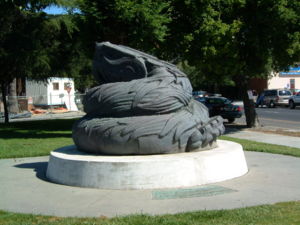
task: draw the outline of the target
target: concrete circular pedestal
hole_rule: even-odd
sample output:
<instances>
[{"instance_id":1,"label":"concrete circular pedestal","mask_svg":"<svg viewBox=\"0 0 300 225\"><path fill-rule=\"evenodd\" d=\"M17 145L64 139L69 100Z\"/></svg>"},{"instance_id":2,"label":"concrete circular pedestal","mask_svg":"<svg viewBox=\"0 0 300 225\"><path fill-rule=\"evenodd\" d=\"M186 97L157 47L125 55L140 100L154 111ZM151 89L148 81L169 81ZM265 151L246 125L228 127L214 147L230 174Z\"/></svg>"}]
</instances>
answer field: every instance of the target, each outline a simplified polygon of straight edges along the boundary
<instances>
[{"instance_id":1,"label":"concrete circular pedestal","mask_svg":"<svg viewBox=\"0 0 300 225\"><path fill-rule=\"evenodd\" d=\"M51 152L46 175L49 180L56 183L73 186L88 187L106 189L144 189L165 188L186 187L206 184L218 182L230 179L244 175L248 170L243 150L241 145L233 142L227 141L217 140L218 147L211 150L204 151L161 155L131 156L116 156L94 155L89 154L78 151L75 146L69 146L61 148Z\"/></svg>"}]
</instances>

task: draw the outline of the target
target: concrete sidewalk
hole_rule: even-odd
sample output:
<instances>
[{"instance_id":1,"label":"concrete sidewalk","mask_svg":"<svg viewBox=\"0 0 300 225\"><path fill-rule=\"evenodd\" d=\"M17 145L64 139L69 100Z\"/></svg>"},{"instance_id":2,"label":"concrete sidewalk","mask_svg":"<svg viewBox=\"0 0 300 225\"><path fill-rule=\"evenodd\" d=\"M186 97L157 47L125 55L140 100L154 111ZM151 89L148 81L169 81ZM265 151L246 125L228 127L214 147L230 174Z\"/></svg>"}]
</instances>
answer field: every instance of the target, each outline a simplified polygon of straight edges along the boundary
<instances>
[{"instance_id":1,"label":"concrete sidewalk","mask_svg":"<svg viewBox=\"0 0 300 225\"><path fill-rule=\"evenodd\" d=\"M266 143L270 144L274 144L292 147L299 148L300 148L300 137L295 137L291 136L268 133L266 133L257 131L253 131L240 129L230 128L226 128L225 135L231 137L249 140L253 141Z\"/></svg>"},{"instance_id":2,"label":"concrete sidewalk","mask_svg":"<svg viewBox=\"0 0 300 225\"><path fill-rule=\"evenodd\" d=\"M111 190L84 188L62 185L49 182L45 176L49 157L43 157L8 159L0 159L0 190L1 196L0 209L12 212L16 212L67 217L94 217L105 216L110 217L134 214L149 214L153 215L168 214L201 210L229 209L288 201L300 201L300 158L282 155L256 152L245 152L246 159L249 171L246 175L233 179L208 185L198 186L187 188L132 190ZM295 137L229 128L225 135L233 137L267 143L282 145L300 148L300 137Z\"/></svg>"},{"instance_id":3,"label":"concrete sidewalk","mask_svg":"<svg viewBox=\"0 0 300 225\"><path fill-rule=\"evenodd\" d=\"M299 177L300 165L300 158L288 156L255 152L245 152L247 162L249 171L246 175L233 179L208 185L185 188L141 190L111 190L83 188L62 185L49 182L45 177L45 173L48 161L48 157L43 157L12 159L4 159L0 160L0 190L1 196L0 205L0 209L12 212L16 212L67 217L94 217L105 216L110 217L127 215L132 214L149 214L153 215L168 214L201 210L228 209L265 204L272 204L277 202L292 201L296 201L300 200L300 181Z\"/></svg>"},{"instance_id":4,"label":"concrete sidewalk","mask_svg":"<svg viewBox=\"0 0 300 225\"><path fill-rule=\"evenodd\" d=\"M24 121L44 120L59 119L64 119L79 118L85 115L85 113L81 111L69 111L71 112L59 113L49 113L33 115L33 116L29 118L11 119L11 122Z\"/></svg>"}]
</instances>

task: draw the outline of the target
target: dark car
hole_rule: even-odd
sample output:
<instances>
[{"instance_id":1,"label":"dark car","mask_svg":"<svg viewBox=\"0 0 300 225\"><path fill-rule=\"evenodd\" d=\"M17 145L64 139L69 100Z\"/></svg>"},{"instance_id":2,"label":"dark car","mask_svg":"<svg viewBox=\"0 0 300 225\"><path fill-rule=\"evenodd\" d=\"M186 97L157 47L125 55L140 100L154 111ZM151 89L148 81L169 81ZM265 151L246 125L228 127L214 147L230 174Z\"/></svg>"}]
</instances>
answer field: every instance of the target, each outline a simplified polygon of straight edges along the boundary
<instances>
[{"instance_id":1,"label":"dark car","mask_svg":"<svg viewBox=\"0 0 300 225\"><path fill-rule=\"evenodd\" d=\"M240 118L242 115L242 111L240 106L232 104L232 101L224 97L205 97L201 98L196 98L194 99L202 103L208 108L210 117L218 115L222 116L223 118L228 120L229 124L230 123L234 122L235 118Z\"/></svg>"},{"instance_id":2,"label":"dark car","mask_svg":"<svg viewBox=\"0 0 300 225\"><path fill-rule=\"evenodd\" d=\"M205 97L208 93L205 91L193 91L192 95L196 98L197 97Z\"/></svg>"}]
</instances>

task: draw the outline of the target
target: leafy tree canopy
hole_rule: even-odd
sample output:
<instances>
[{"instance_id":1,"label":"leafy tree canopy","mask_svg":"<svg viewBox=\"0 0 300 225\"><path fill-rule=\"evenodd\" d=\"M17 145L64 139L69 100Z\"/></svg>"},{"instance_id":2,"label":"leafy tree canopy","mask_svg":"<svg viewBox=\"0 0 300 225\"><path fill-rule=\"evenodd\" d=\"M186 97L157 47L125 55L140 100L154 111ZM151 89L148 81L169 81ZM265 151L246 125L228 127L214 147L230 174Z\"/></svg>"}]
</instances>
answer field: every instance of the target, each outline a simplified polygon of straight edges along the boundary
<instances>
[{"instance_id":1,"label":"leafy tree canopy","mask_svg":"<svg viewBox=\"0 0 300 225\"><path fill-rule=\"evenodd\" d=\"M65 57L69 52L69 48L62 48L64 40L70 40L73 32L76 31L76 28L73 17L65 15L54 16L48 15L41 10L52 4L62 4L64 1L52 1L48 0L42 1L22 1L6 0L0 2L0 11L1 15L0 22L0 82L5 111L6 122L8 122L6 99L9 84L16 78L21 77L29 77L35 79L43 80L50 76L64 75L66 69L65 65L71 62L70 58Z\"/></svg>"},{"instance_id":2,"label":"leafy tree canopy","mask_svg":"<svg viewBox=\"0 0 300 225\"><path fill-rule=\"evenodd\" d=\"M63 31L70 36L76 27L71 18L65 15L55 16L49 16L41 10L50 4L55 4L57 1L10 1L8 0L0 3L1 20L0 25L0 81L5 84L10 83L15 77L23 77L42 78L45 76L53 75L54 72L62 69L62 63L58 60L56 52L61 43L59 39L60 32Z\"/></svg>"},{"instance_id":3,"label":"leafy tree canopy","mask_svg":"<svg viewBox=\"0 0 300 225\"><path fill-rule=\"evenodd\" d=\"M256 0L187 0L183 1L179 0L173 0L170 5L172 9L172 20L169 26L170 33L166 38L165 46L162 51L166 58L172 59L176 58L179 61L187 61L188 64L196 68L197 73L192 76L196 86L200 86L200 82L205 82L213 80L217 83L221 84L230 80L234 81L235 85L240 89L240 94L243 98L244 102L247 125L251 127L256 125L256 115L253 102L252 105L247 95L247 91L250 79L256 77L268 78L271 70L277 71L285 69L300 59L300 2L292 0L266 0L262 1Z\"/></svg>"},{"instance_id":4,"label":"leafy tree canopy","mask_svg":"<svg viewBox=\"0 0 300 225\"><path fill-rule=\"evenodd\" d=\"M78 80L84 80L81 75L87 73L96 41L110 41L117 44L124 44L156 55L164 59L174 62L178 62L192 73L192 81L199 86L203 82L212 81L216 83L233 82L241 89L244 100L246 113L251 108L246 96L249 80L254 77L268 77L270 70L282 70L300 60L300 2L292 0L172 0L165 1L153 0L71 0L5 0L0 2L0 11L2 16L0 20L0 83L6 83L16 76L30 76L38 78L60 74L74 76ZM68 15L52 16L45 14L41 10L52 4L64 6L70 9L79 8L81 12Z\"/></svg>"},{"instance_id":5,"label":"leafy tree canopy","mask_svg":"<svg viewBox=\"0 0 300 225\"><path fill-rule=\"evenodd\" d=\"M80 9L82 17L85 23L85 28L83 32L85 35L86 41L89 45L90 52L93 52L95 41L109 41L118 44L125 44L142 50L153 51L162 43L167 33L168 29L167 25L170 21L169 15L170 11L169 5L169 1L149 0L141 0L137 1L133 0L104 0L100 1L94 0L80 0L77 2Z\"/></svg>"},{"instance_id":6,"label":"leafy tree canopy","mask_svg":"<svg viewBox=\"0 0 300 225\"><path fill-rule=\"evenodd\" d=\"M262 1L254 0L203 0L199 1L187 0L186 1L174 0L171 5L173 9L172 14L172 22L170 25L170 34L167 38L167 45L164 51L168 54L167 57L174 58L179 57L180 60L186 59L190 65L196 66L199 71L199 75L204 75L217 76L221 83L226 78L231 76L234 80L247 81L252 77L267 77L271 69L276 70L284 69L288 66L299 60L300 50L300 31L299 27L300 21L300 2L291 0L266 0Z\"/></svg>"}]
</instances>

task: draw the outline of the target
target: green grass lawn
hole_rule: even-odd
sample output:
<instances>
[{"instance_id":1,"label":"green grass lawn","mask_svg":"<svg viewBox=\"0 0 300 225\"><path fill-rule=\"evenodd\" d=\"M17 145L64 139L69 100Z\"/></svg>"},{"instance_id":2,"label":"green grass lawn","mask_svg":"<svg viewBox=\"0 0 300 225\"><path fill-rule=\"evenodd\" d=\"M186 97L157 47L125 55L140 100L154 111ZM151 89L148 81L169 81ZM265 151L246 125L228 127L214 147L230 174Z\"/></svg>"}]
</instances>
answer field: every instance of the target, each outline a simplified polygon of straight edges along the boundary
<instances>
[{"instance_id":1,"label":"green grass lawn","mask_svg":"<svg viewBox=\"0 0 300 225\"><path fill-rule=\"evenodd\" d=\"M0 124L0 158L11 158L24 157L43 156L48 155L53 150L60 147L73 144L71 133L72 125L75 121L75 119L66 119L64 120L57 120L35 121L17 122L6 125L4 124Z\"/></svg>"},{"instance_id":2,"label":"green grass lawn","mask_svg":"<svg viewBox=\"0 0 300 225\"><path fill-rule=\"evenodd\" d=\"M24 224L45 225L63 225L78 224L97 225L95 224L104 225L173 225L185 225L189 224L194 225L268 225L300 225L300 201L297 202L292 202L280 203L272 205L267 205L230 210L221 210L203 211L187 213L183 213L172 215L153 216L145 215L134 215L123 217L117 217L109 219L104 217L96 218L67 218L43 216L39 216L27 214L19 214L0 211L0 225L20 225Z\"/></svg>"},{"instance_id":3,"label":"green grass lawn","mask_svg":"<svg viewBox=\"0 0 300 225\"><path fill-rule=\"evenodd\" d=\"M156 225L160 224L164 225L175 224L181 225L186 224L235 225L239 224L244 225L256 224L269 225L285 225L300 224L300 201L292 202L280 203L273 205L268 205L238 209L231 210L203 211L188 213L184 213L173 215L154 216L144 215L135 215L124 217L118 217L110 219L106 218L65 218L41 216L26 214L22 214L0 211L0 225L6 225L33 224L61 224L65 225L70 224L105 224L109 225L120 224L130 224L134 225L143 224ZM76 119L68 119L64 120L35 121L12 123L8 125L0 124L0 158L28 157L49 155L52 150L63 146L73 144L71 137L71 128ZM224 136L219 139L234 141L239 143L243 146L244 150L283 154L300 157L300 149L277 145L267 144Z\"/></svg>"},{"instance_id":4,"label":"green grass lawn","mask_svg":"<svg viewBox=\"0 0 300 225\"><path fill-rule=\"evenodd\" d=\"M300 157L300 148L296 148L292 147L277 145L273 144L269 144L258 142L247 140L241 139L225 136L221 136L220 139L222 140L226 140L235 142L240 143L243 147L244 150L249 151L263 152L270 153L288 155L298 157Z\"/></svg>"},{"instance_id":5,"label":"green grass lawn","mask_svg":"<svg viewBox=\"0 0 300 225\"><path fill-rule=\"evenodd\" d=\"M71 133L72 126L76 119L61 119L59 120L31 121L14 123L6 125L4 124L0 124L0 158L11 158L24 157L43 156L48 155L53 150L60 147L73 144ZM244 150L251 151L255 151L290 155L300 157L300 148L295 148L277 145L268 144L245 140L224 136L223 135L220 139L232 141L239 143L243 146Z\"/></svg>"}]
</instances>

